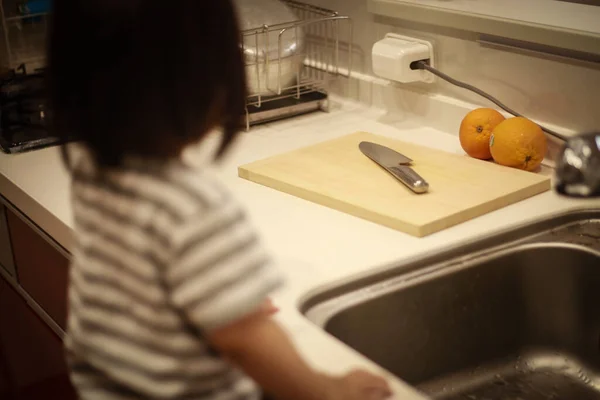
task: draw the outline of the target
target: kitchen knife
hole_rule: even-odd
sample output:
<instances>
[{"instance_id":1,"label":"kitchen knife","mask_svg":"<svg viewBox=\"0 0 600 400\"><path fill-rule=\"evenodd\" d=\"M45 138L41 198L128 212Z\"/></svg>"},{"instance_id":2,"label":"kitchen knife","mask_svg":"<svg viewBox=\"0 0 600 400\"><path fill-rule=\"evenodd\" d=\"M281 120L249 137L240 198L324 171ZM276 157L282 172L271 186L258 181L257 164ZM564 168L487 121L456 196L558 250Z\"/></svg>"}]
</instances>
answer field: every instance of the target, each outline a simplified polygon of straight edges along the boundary
<instances>
[{"instance_id":1,"label":"kitchen knife","mask_svg":"<svg viewBox=\"0 0 600 400\"><path fill-rule=\"evenodd\" d=\"M417 173L408 165L412 163L411 159L387 147L375 143L362 141L359 145L359 148L363 154L375 162L408 187L414 192L418 194L426 193L429 188L429 184Z\"/></svg>"}]
</instances>

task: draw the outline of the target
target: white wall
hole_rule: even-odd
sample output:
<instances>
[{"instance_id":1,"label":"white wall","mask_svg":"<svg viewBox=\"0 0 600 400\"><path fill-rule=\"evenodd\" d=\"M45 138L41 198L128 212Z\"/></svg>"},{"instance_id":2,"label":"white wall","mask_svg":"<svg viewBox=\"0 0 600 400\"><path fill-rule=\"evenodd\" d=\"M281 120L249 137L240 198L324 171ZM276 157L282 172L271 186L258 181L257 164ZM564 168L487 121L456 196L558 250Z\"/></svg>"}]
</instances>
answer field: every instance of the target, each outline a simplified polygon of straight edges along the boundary
<instances>
[{"instance_id":1,"label":"white wall","mask_svg":"<svg viewBox=\"0 0 600 400\"><path fill-rule=\"evenodd\" d=\"M476 34L468 32L415 23L408 21L375 16L368 13L366 0L305 0L309 3L333 9L350 16L354 22L354 71L372 75L370 51L374 42L382 38L389 31L431 40L434 44L437 65L441 70L457 79L473 84L497 97L506 104L529 117L542 122L553 124L577 131L600 129L600 64L559 58L555 56L534 54L515 50L504 50L483 46L478 43ZM432 85L420 84L410 84L402 87L412 91L436 93L482 105L491 105L486 100L444 82L438 82ZM351 95L363 101L373 101L371 94L365 93L364 85L359 89L352 90ZM396 103L388 97L384 105L393 112Z\"/></svg>"}]
</instances>

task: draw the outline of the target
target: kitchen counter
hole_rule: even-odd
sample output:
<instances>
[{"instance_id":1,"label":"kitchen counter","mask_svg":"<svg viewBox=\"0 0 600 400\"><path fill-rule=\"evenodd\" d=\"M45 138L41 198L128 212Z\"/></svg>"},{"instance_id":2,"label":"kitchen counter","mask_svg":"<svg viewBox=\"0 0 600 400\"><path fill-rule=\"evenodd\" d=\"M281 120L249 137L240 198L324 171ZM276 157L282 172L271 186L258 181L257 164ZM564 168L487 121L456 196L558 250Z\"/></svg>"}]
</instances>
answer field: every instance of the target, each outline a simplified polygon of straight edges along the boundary
<instances>
[{"instance_id":1,"label":"kitchen counter","mask_svg":"<svg viewBox=\"0 0 600 400\"><path fill-rule=\"evenodd\" d=\"M294 341L305 358L315 367L330 373L341 373L355 367L363 367L388 375L398 399L419 399L424 398L401 381L393 377L307 320L298 312L298 305L311 294L347 279L354 278L487 235L527 221L570 210L600 206L600 200L577 200L560 197L553 192L547 192L426 237L418 238L237 178L237 167L242 164L321 141L362 130L462 154L456 135L429 128L418 120L409 118L393 119L383 111L348 102L337 101L331 113L315 113L254 128L249 133L243 133L235 146L214 169L221 179L243 203L267 247L271 251L287 278L287 284L272 296L282 311L276 317L291 334ZM58 147L16 155L0 155L0 193L43 230L68 250L72 247L72 219L69 202L69 176L62 164ZM204 165L218 138L212 134L202 146L193 146L184 154L188 161L199 166ZM550 174L550 169L540 172Z\"/></svg>"}]
</instances>

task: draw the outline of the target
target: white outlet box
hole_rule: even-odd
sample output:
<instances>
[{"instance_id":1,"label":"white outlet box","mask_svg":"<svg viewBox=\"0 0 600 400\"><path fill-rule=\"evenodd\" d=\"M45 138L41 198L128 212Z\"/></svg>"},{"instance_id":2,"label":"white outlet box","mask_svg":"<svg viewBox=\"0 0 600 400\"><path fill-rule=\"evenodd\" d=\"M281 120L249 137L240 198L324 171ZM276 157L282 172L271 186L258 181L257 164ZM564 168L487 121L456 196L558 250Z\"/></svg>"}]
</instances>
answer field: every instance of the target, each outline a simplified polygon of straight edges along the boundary
<instances>
[{"instance_id":1,"label":"white outlet box","mask_svg":"<svg viewBox=\"0 0 600 400\"><path fill-rule=\"evenodd\" d=\"M420 39L405 36L392 33L388 33L385 38L375 43L372 49L372 65L374 73L378 76L390 80L404 83L417 82L424 82L431 83L435 81L435 76L426 70L411 69L411 63L422 60L429 60L429 65L434 66L434 56L433 47L430 42Z\"/></svg>"}]
</instances>

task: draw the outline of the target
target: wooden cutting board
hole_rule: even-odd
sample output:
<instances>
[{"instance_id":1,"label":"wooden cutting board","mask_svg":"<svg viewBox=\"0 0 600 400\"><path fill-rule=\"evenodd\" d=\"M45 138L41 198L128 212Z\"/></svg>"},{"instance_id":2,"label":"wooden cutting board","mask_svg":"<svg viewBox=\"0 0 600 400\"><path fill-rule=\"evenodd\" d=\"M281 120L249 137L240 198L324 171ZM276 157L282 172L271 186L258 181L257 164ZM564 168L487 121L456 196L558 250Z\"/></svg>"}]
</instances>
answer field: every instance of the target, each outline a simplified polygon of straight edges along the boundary
<instances>
[{"instance_id":1,"label":"wooden cutting board","mask_svg":"<svg viewBox=\"0 0 600 400\"><path fill-rule=\"evenodd\" d=\"M422 237L546 191L551 187L550 177L506 167L493 163L429 148L365 132L351 134L241 166L238 170L240 177L275 189L418 237ZM415 194L380 167L361 153L358 146L361 141L370 141L390 147L413 159L413 168L430 183L430 191L424 194Z\"/></svg>"}]
</instances>

